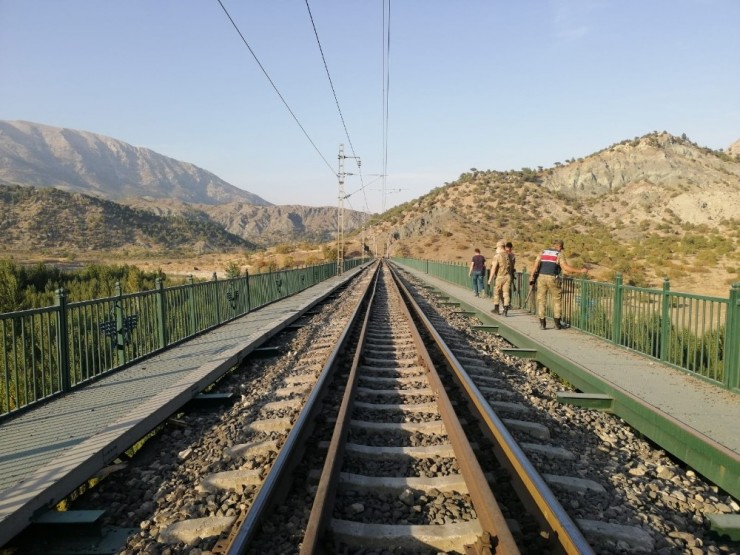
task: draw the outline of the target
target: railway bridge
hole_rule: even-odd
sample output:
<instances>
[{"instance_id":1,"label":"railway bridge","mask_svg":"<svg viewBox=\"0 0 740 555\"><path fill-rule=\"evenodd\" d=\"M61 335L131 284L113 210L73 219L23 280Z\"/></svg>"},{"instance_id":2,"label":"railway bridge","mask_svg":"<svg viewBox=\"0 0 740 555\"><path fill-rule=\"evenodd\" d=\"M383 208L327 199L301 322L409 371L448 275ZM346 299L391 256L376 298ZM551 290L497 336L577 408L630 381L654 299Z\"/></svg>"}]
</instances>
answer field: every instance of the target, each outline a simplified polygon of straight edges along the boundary
<instances>
[{"instance_id":1,"label":"railway bridge","mask_svg":"<svg viewBox=\"0 0 740 555\"><path fill-rule=\"evenodd\" d=\"M324 303L376 265L356 263L339 275L331 271L272 275L263 282L228 282L202 285L202 296L186 288L171 292L155 291L151 300L135 295L120 295L97 303L83 303L70 312L62 299L54 314L3 315L2 330L6 338L4 357L4 414L0 415L0 545L11 545L24 531L41 526L71 526L91 516L83 511L59 511L60 505L93 478L103 476L127 459L127 451L191 404L225 401L211 391L213 385L246 360L275 355L281 348L266 345L286 331L296 329ZM565 384L555 397L558 403L616 415L643 436L734 498L740 499L740 406L739 389L740 283L732 288L728 299L712 299L671 293L667 287L654 291L575 280L566 284L566 330L541 330L525 295L527 275L519 275L513 310L506 317L491 313L492 301L474 296L466 281L466 269L455 265L399 259L390 264L455 316L467 319L470 334L492 334L508 342L500 351L504 357L533 361L555 374ZM713 531L733 542L740 541L740 507L707 517ZM79 368L68 377L45 375L43 371L65 357ZM81 335L53 347L62 325ZM17 351L22 341L38 341L41 350ZM12 369L25 368L26 375L9 378ZM109 366L108 373L89 370L97 365ZM57 385L44 390L45 379ZM14 338L14 348L8 349L8 337ZM477 552L492 548L482 543ZM81 347L86 340L93 350Z\"/></svg>"}]
</instances>

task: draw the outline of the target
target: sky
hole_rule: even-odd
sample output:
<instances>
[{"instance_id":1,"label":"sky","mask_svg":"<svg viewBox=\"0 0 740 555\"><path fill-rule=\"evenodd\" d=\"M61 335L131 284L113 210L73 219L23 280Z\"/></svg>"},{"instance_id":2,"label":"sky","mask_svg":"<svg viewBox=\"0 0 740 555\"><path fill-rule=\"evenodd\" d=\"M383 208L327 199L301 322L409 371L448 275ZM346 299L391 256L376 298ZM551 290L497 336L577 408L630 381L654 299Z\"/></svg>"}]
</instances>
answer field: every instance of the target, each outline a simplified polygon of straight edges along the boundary
<instances>
[{"instance_id":1,"label":"sky","mask_svg":"<svg viewBox=\"0 0 740 555\"><path fill-rule=\"evenodd\" d=\"M336 207L339 202L339 148L344 144L344 207L376 213L421 196L469 171L550 167L567 159L584 157L620 141L663 129L714 149L724 149L740 137L740 0L0 0L0 120L19 120L98 133L193 164L272 203Z\"/></svg>"}]
</instances>

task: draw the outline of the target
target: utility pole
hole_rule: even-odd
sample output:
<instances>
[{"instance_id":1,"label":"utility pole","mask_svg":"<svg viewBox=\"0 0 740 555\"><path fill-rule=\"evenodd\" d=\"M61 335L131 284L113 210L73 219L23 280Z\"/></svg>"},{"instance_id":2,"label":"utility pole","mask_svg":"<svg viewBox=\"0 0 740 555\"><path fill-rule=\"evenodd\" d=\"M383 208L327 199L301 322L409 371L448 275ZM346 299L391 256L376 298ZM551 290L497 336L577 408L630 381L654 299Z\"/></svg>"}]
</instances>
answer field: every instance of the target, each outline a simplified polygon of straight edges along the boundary
<instances>
[{"instance_id":1,"label":"utility pole","mask_svg":"<svg viewBox=\"0 0 740 555\"><path fill-rule=\"evenodd\" d=\"M353 158L357 160L358 169L361 164L360 158L355 156L344 156L344 145L340 143L338 158L338 180L339 184L338 203L338 222L337 245L337 275L341 275L344 270L344 201L347 197L344 190L344 180L347 175L354 175L344 171L344 160L347 158Z\"/></svg>"},{"instance_id":2,"label":"utility pole","mask_svg":"<svg viewBox=\"0 0 740 555\"><path fill-rule=\"evenodd\" d=\"M344 268L344 255L343 251L344 247L344 198L345 200L344 183L345 176L344 167L344 144L339 144L338 167L338 179L339 183L338 200L338 222L337 245L337 275L342 275Z\"/></svg>"}]
</instances>

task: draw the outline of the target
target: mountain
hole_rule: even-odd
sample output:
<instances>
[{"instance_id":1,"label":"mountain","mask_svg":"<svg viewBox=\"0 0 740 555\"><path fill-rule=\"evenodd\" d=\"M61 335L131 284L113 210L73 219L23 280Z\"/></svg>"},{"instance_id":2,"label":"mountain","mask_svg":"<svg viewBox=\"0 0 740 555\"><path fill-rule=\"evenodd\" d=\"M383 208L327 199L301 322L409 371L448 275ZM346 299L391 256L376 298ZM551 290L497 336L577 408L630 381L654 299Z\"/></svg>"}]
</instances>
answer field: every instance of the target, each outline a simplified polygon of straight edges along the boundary
<instances>
[{"instance_id":1,"label":"mountain","mask_svg":"<svg viewBox=\"0 0 740 555\"><path fill-rule=\"evenodd\" d=\"M626 283L659 287L666 276L674 289L726 296L729 284L740 281L740 140L721 152L700 146L683 136L655 132L617 143L583 158L567 160L548 168L500 171L472 169L421 197L370 218L364 241L378 253L467 262L477 245L489 259L498 238L510 239L515 244L519 269L528 268L538 252L555 238L565 239L568 258L575 266L589 266L593 278L609 281L621 272ZM5 249L43 249L92 251L137 249L155 253L175 249L182 253L229 251L311 241L329 241L338 233L336 207L274 206L228 184L201 169L98 135L20 122L0 122L0 184L23 185L33 192L24 197L21 187L0 187L0 229ZM365 214L345 210L344 227L352 251L362 252L358 237L350 232L364 223ZM33 184L106 197L121 204L83 195L32 189Z\"/></svg>"},{"instance_id":2,"label":"mountain","mask_svg":"<svg viewBox=\"0 0 740 555\"><path fill-rule=\"evenodd\" d=\"M322 242L334 240L338 229L338 213L336 207L311 207L298 205L258 206L243 202L234 202L217 205L191 204L178 201L163 201L147 199L125 199L124 203L129 206L166 216L178 216L195 220L206 220L218 224L232 234L254 242L263 247L290 242ZM368 216L362 212L344 209L344 225L346 230L358 229L365 221Z\"/></svg>"},{"instance_id":3,"label":"mountain","mask_svg":"<svg viewBox=\"0 0 740 555\"><path fill-rule=\"evenodd\" d=\"M148 149L136 147L121 141L93 133L20 121L0 121L0 182L40 187L52 187L71 192L79 192L112 200L134 197L157 199L177 199L187 202L214 204L238 201L267 206L272 204L258 196L233 186L207 171L188 163L175 160Z\"/></svg>"},{"instance_id":4,"label":"mountain","mask_svg":"<svg viewBox=\"0 0 740 555\"><path fill-rule=\"evenodd\" d=\"M75 253L98 251L140 251L150 254L195 254L240 249L255 249L255 244L232 234L210 220L197 220L174 216L160 216L149 211L132 208L106 200L78 193L69 193L58 189L15 186L1 186L0 191L0 233L3 238L3 248L7 251L71 251Z\"/></svg>"},{"instance_id":5,"label":"mountain","mask_svg":"<svg viewBox=\"0 0 740 555\"><path fill-rule=\"evenodd\" d=\"M565 239L569 259L577 265L592 267L591 277L611 281L617 272L622 273L627 284L660 286L663 277L669 277L675 287L726 296L730 284L740 281L740 154L732 147L722 152L700 147L684 136L655 132L610 146L591 155L546 168L499 171L475 169L417 199L394 208L370 220L368 234L390 248L391 255L412 256L468 263L476 246L490 259L497 239L511 239L519 256L518 269L529 269L537 253L555 238Z\"/></svg>"},{"instance_id":6,"label":"mountain","mask_svg":"<svg viewBox=\"0 0 740 555\"><path fill-rule=\"evenodd\" d=\"M275 206L258 196L230 185L213 174L190 164L98 134L19 121L0 121L0 185L17 185L41 188L51 187L61 190L99 197L160 216L173 216L220 226L249 244L263 247L289 241L328 241L336 235L338 228L337 207ZM365 214L345 209L345 230L351 230L362 224ZM38 248L39 235L30 233L26 248ZM48 223L34 220L33 214L27 214L37 228L44 229ZM81 199L73 196L65 199Z\"/></svg>"}]
</instances>

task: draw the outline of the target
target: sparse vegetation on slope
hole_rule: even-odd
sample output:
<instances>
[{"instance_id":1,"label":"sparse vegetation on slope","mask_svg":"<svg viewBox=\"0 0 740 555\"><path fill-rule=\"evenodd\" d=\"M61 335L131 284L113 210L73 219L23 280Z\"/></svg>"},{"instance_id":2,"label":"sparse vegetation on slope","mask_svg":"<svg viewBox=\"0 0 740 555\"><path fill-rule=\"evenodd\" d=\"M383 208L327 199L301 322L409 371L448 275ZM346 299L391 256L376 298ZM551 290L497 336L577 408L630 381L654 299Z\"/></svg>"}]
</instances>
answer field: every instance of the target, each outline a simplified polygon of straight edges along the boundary
<instances>
[{"instance_id":1,"label":"sparse vegetation on slope","mask_svg":"<svg viewBox=\"0 0 740 555\"><path fill-rule=\"evenodd\" d=\"M584 158L572 158L553 167L504 171L470 169L455 180L367 221L365 244L382 255L389 244L390 254L466 262L477 245L490 257L499 238L511 239L515 245L519 269L529 268L536 254L556 237L565 240L568 259L575 266L589 266L591 278L608 281L621 272L626 283L658 287L667 276L673 289L725 296L730 284L740 280L740 141L724 152L698 146L685 136L655 132L612 145ZM260 271L328 260L336 256L334 210L303 207L258 207L241 202L211 206L138 199L128 208L94 198L51 191L26 195L16 187L5 188L2 206L7 207L0 222L6 249L27 249L75 258L87 253L116 251L126 259L167 253L168 264L207 252L231 252L231 259L206 270L184 261L182 271L210 275L215 271ZM360 214L348 211L347 230L363 221ZM363 251L358 231L347 254ZM259 242L265 250L258 252L234 235ZM300 247L301 240L325 244Z\"/></svg>"},{"instance_id":2,"label":"sparse vegetation on slope","mask_svg":"<svg viewBox=\"0 0 740 555\"><path fill-rule=\"evenodd\" d=\"M565 240L568 259L575 267L590 266L592 278L609 281L619 272L629 284L659 287L664 276L671 280L673 288L725 296L730 284L740 279L740 162L736 157L696 146L686 138L679 138L663 133L655 133L620 143L591 156L553 168L502 172L472 169L457 180L371 220L371 233L389 237L391 254L468 262L475 246L492 256L496 240L502 238L511 239L518 254L518 268L529 270L536 254L556 237ZM597 168L612 168L608 179L601 177Z\"/></svg>"},{"instance_id":3,"label":"sparse vegetation on slope","mask_svg":"<svg viewBox=\"0 0 740 555\"><path fill-rule=\"evenodd\" d=\"M0 186L0 205L2 212L0 227L6 249L37 249L83 251L108 251L124 249L141 249L153 252L176 254L180 252L201 252L209 250L250 249L256 245L228 232L218 225L206 220L192 220L177 216L171 217L158 216L148 211L135 209L104 200L77 193L68 193L55 189L40 189L17 186Z\"/></svg>"}]
</instances>

